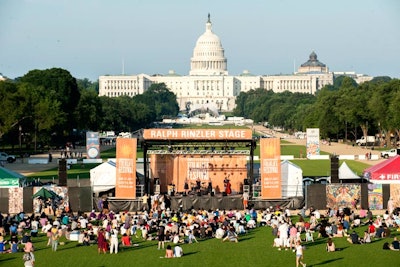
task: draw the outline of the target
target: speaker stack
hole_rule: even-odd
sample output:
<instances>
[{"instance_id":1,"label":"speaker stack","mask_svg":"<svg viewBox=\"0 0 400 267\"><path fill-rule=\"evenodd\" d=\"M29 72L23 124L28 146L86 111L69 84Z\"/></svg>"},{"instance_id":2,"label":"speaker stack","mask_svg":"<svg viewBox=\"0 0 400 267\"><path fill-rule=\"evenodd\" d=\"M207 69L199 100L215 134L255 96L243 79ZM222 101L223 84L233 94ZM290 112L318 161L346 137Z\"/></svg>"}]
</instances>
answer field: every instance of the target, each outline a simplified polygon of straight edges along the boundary
<instances>
[{"instance_id":1,"label":"speaker stack","mask_svg":"<svg viewBox=\"0 0 400 267\"><path fill-rule=\"evenodd\" d=\"M331 156L331 183L339 183L339 158L336 156Z\"/></svg>"},{"instance_id":2,"label":"speaker stack","mask_svg":"<svg viewBox=\"0 0 400 267\"><path fill-rule=\"evenodd\" d=\"M59 180L58 185L61 186L67 186L67 163L66 159L62 159L59 161L58 174Z\"/></svg>"}]
</instances>

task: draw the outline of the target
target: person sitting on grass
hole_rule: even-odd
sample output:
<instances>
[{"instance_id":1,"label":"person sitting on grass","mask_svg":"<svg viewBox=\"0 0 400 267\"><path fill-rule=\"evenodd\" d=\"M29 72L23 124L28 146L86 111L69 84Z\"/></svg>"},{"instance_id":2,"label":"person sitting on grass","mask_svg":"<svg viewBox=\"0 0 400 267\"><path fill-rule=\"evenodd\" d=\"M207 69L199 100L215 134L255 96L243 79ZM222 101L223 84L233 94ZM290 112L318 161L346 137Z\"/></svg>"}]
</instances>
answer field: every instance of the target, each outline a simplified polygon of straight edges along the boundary
<instances>
[{"instance_id":1,"label":"person sitting on grass","mask_svg":"<svg viewBox=\"0 0 400 267\"><path fill-rule=\"evenodd\" d=\"M235 232L233 227L229 227L227 231L227 235L226 236L222 241L223 242L227 240L228 239L232 242L236 242L237 244L238 240L237 236L236 232Z\"/></svg>"},{"instance_id":2,"label":"person sitting on grass","mask_svg":"<svg viewBox=\"0 0 400 267\"><path fill-rule=\"evenodd\" d=\"M334 243L332 239L333 238L328 238L327 244L326 247L327 252L335 252L336 250L335 244Z\"/></svg>"},{"instance_id":3,"label":"person sitting on grass","mask_svg":"<svg viewBox=\"0 0 400 267\"><path fill-rule=\"evenodd\" d=\"M371 236L367 230L364 232L363 242L364 244L371 243Z\"/></svg>"},{"instance_id":4,"label":"person sitting on grass","mask_svg":"<svg viewBox=\"0 0 400 267\"><path fill-rule=\"evenodd\" d=\"M354 230L350 235L349 239L348 237L347 240L348 242L352 244L361 244L361 241L358 235Z\"/></svg>"},{"instance_id":5,"label":"person sitting on grass","mask_svg":"<svg viewBox=\"0 0 400 267\"><path fill-rule=\"evenodd\" d=\"M174 257L182 257L183 255L183 249L178 245L177 244L174 248Z\"/></svg>"},{"instance_id":6,"label":"person sitting on grass","mask_svg":"<svg viewBox=\"0 0 400 267\"><path fill-rule=\"evenodd\" d=\"M123 246L131 246L131 243L130 238L125 232L121 238L122 247Z\"/></svg>"},{"instance_id":7,"label":"person sitting on grass","mask_svg":"<svg viewBox=\"0 0 400 267\"><path fill-rule=\"evenodd\" d=\"M173 258L174 256L173 249L172 251L171 245L167 245L165 256L165 258Z\"/></svg>"}]
</instances>

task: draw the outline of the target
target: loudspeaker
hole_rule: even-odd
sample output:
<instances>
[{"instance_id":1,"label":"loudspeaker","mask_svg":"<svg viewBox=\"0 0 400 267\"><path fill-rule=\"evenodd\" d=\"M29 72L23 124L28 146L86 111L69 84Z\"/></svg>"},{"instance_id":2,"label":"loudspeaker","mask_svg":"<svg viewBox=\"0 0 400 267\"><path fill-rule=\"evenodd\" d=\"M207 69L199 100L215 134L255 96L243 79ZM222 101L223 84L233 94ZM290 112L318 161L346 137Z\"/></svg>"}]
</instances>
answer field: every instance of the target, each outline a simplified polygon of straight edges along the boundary
<instances>
[{"instance_id":1,"label":"loudspeaker","mask_svg":"<svg viewBox=\"0 0 400 267\"><path fill-rule=\"evenodd\" d=\"M331 183L339 183L339 172L338 174L339 166L339 160L337 156L332 156L331 159Z\"/></svg>"},{"instance_id":2,"label":"loudspeaker","mask_svg":"<svg viewBox=\"0 0 400 267\"><path fill-rule=\"evenodd\" d=\"M61 159L59 162L59 166L58 171L59 180L58 185L61 186L67 186L67 161L65 159Z\"/></svg>"}]
</instances>

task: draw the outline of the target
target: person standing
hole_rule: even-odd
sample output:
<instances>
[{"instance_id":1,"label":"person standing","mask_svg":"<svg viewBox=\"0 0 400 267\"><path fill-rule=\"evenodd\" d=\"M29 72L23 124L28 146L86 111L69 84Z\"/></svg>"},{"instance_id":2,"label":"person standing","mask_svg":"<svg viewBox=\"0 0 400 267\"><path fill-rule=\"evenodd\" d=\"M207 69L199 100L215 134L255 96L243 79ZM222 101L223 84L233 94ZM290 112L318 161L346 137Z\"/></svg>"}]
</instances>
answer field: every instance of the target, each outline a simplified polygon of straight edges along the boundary
<instances>
[{"instance_id":1,"label":"person standing","mask_svg":"<svg viewBox=\"0 0 400 267\"><path fill-rule=\"evenodd\" d=\"M246 191L244 191L242 196L243 200L243 208L244 210L247 209L248 205L249 197L249 193Z\"/></svg>"},{"instance_id":2,"label":"person standing","mask_svg":"<svg viewBox=\"0 0 400 267\"><path fill-rule=\"evenodd\" d=\"M299 267L300 263L303 267L306 267L306 265L303 261L303 248L299 240L298 242L297 240L296 245L296 267Z\"/></svg>"},{"instance_id":3,"label":"person standing","mask_svg":"<svg viewBox=\"0 0 400 267\"><path fill-rule=\"evenodd\" d=\"M165 237L165 227L163 223L160 223L158 231L158 249L162 248L163 249L164 249Z\"/></svg>"},{"instance_id":4,"label":"person standing","mask_svg":"<svg viewBox=\"0 0 400 267\"><path fill-rule=\"evenodd\" d=\"M103 202L102 207L103 214L106 214L106 216L109 212L109 203L107 198L104 198Z\"/></svg>"},{"instance_id":5,"label":"person standing","mask_svg":"<svg viewBox=\"0 0 400 267\"><path fill-rule=\"evenodd\" d=\"M52 251L57 251L59 236L60 238L58 229L56 226L57 225L53 225L52 229L51 230L51 241Z\"/></svg>"},{"instance_id":6,"label":"person standing","mask_svg":"<svg viewBox=\"0 0 400 267\"><path fill-rule=\"evenodd\" d=\"M394 204L393 197L390 197L387 204L387 209L390 216L393 212L394 210Z\"/></svg>"},{"instance_id":7,"label":"person standing","mask_svg":"<svg viewBox=\"0 0 400 267\"><path fill-rule=\"evenodd\" d=\"M100 230L99 228L97 241L98 247L98 253L100 254L102 251L105 255L106 254L107 248L107 242L105 237L104 230L101 228Z\"/></svg>"},{"instance_id":8,"label":"person standing","mask_svg":"<svg viewBox=\"0 0 400 267\"><path fill-rule=\"evenodd\" d=\"M112 228L114 229L111 229L110 247L110 254L113 254L114 250L116 255L118 252L118 230L116 228Z\"/></svg>"}]
</instances>

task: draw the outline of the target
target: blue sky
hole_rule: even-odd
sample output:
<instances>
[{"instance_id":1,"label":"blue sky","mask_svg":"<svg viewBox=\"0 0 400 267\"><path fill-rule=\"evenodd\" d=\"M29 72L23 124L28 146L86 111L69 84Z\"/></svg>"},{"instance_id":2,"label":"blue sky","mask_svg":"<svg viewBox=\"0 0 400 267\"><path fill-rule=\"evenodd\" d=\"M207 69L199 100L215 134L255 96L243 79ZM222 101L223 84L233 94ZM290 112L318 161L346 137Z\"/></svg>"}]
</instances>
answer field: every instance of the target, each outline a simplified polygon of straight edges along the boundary
<instances>
[{"instance_id":1,"label":"blue sky","mask_svg":"<svg viewBox=\"0 0 400 267\"><path fill-rule=\"evenodd\" d=\"M257 75L290 74L294 68L305 62L312 51L316 52L319 60L326 64L331 71L353 71L374 76L385 75L400 78L400 0L340 0L332 1L310 0L250 0L246 1L226 0L153 0L13 0L0 0L0 73L10 78L21 77L30 70L58 67L68 70L75 78L87 78L94 81L101 75L117 75L122 73L123 61L125 74L166 74L171 69L182 75L189 75L190 61L197 38L204 33L208 13L210 13L214 33L220 37L228 62L229 75L237 75L246 70Z\"/></svg>"}]
</instances>

